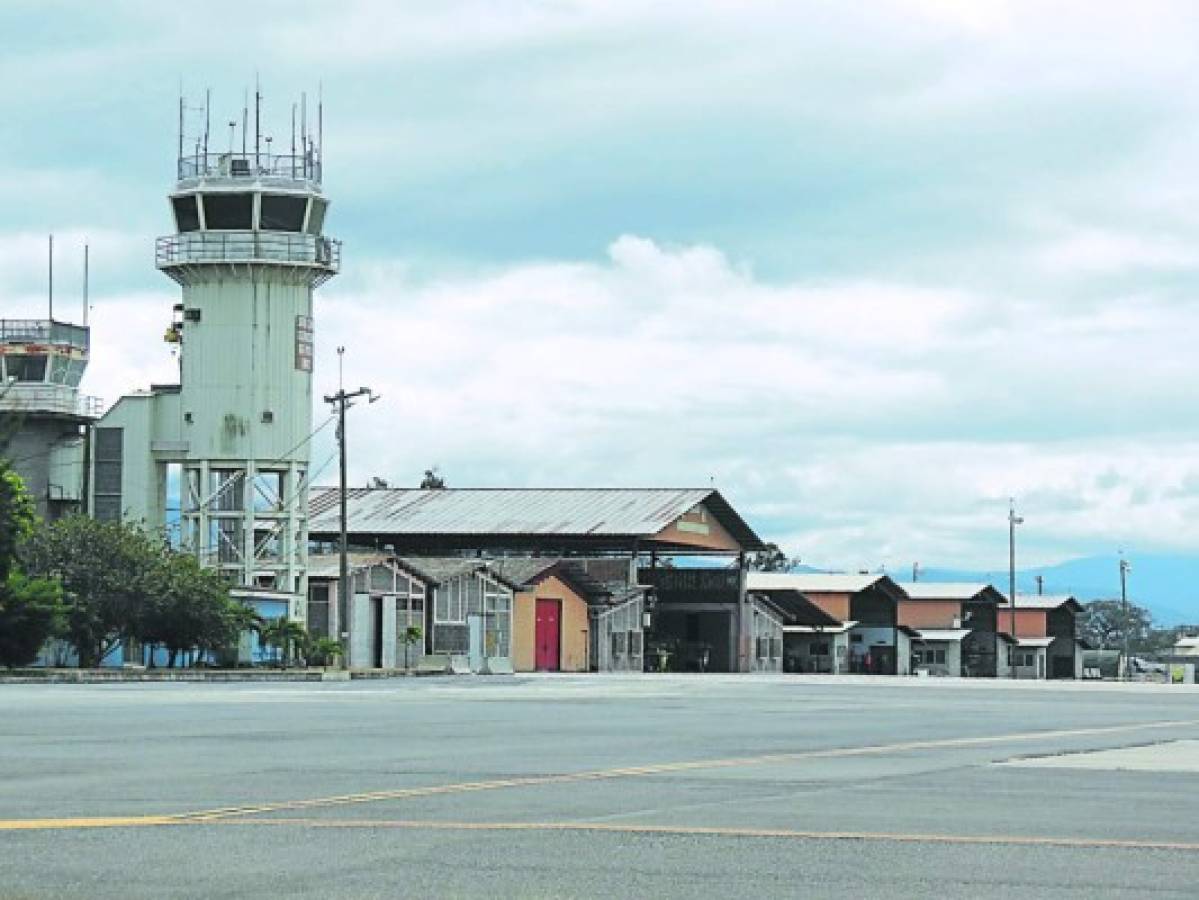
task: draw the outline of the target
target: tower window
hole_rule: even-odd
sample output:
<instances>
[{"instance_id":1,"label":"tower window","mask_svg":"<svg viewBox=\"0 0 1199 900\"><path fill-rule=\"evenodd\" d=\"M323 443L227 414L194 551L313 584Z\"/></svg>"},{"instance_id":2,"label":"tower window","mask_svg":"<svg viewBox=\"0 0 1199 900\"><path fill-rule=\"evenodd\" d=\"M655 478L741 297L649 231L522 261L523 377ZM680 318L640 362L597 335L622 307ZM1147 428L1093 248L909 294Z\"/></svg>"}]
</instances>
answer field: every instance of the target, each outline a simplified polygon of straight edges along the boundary
<instances>
[{"instance_id":1,"label":"tower window","mask_svg":"<svg viewBox=\"0 0 1199 900\"><path fill-rule=\"evenodd\" d=\"M199 230L200 224L195 195L187 195L185 196L172 198L172 203L178 232L189 232Z\"/></svg>"},{"instance_id":2,"label":"tower window","mask_svg":"<svg viewBox=\"0 0 1199 900\"><path fill-rule=\"evenodd\" d=\"M215 193L203 195L205 223L208 230L249 230L252 226L252 215L253 203L251 194Z\"/></svg>"},{"instance_id":3,"label":"tower window","mask_svg":"<svg viewBox=\"0 0 1199 900\"><path fill-rule=\"evenodd\" d=\"M303 228L308 199L304 196L263 194L261 199L260 216L260 229L281 231L300 232Z\"/></svg>"},{"instance_id":4,"label":"tower window","mask_svg":"<svg viewBox=\"0 0 1199 900\"><path fill-rule=\"evenodd\" d=\"M47 365L47 357L43 355L9 355L6 359L6 377L21 382L41 382L45 381Z\"/></svg>"}]
</instances>

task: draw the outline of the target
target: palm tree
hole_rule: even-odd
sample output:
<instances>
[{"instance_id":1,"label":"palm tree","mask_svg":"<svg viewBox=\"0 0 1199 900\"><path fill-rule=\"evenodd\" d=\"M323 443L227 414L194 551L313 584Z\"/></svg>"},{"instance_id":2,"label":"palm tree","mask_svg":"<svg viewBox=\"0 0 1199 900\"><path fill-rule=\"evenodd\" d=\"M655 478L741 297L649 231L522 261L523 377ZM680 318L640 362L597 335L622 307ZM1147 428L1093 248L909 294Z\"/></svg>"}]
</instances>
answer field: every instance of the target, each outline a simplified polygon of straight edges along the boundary
<instances>
[{"instance_id":1,"label":"palm tree","mask_svg":"<svg viewBox=\"0 0 1199 900\"><path fill-rule=\"evenodd\" d=\"M260 630L260 639L264 645L278 648L281 654L280 663L285 668L294 656L296 648L304 646L308 636L305 627L299 622L281 616L266 623Z\"/></svg>"}]
</instances>

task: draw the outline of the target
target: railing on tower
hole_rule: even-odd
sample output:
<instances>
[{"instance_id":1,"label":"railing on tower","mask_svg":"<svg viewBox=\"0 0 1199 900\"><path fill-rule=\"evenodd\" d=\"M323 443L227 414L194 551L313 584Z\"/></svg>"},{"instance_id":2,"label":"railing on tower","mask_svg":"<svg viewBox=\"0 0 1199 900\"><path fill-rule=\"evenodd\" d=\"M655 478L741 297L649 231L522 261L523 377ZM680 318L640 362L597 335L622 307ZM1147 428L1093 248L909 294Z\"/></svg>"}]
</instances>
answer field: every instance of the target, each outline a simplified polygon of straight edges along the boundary
<instances>
[{"instance_id":1,"label":"railing on tower","mask_svg":"<svg viewBox=\"0 0 1199 900\"><path fill-rule=\"evenodd\" d=\"M5 390L0 390L0 413L43 414L98 419L103 413L103 404L100 398L79 393L78 389L67 386L20 382L11 382Z\"/></svg>"},{"instance_id":2,"label":"railing on tower","mask_svg":"<svg viewBox=\"0 0 1199 900\"><path fill-rule=\"evenodd\" d=\"M317 235L280 232L246 231L209 231L205 232L187 232L159 238L156 243L156 263L159 268L193 264L243 262L290 264L317 267L334 274L340 269L341 241Z\"/></svg>"},{"instance_id":3,"label":"railing on tower","mask_svg":"<svg viewBox=\"0 0 1199 900\"><path fill-rule=\"evenodd\" d=\"M320 183L322 166L320 159L313 154L291 154L226 152L222 153L199 153L179 158L177 177L180 181L202 178L275 178L301 180Z\"/></svg>"},{"instance_id":4,"label":"railing on tower","mask_svg":"<svg viewBox=\"0 0 1199 900\"><path fill-rule=\"evenodd\" d=\"M45 319L39 320L15 319L0 319L0 343L26 343L64 345L87 350L90 344L90 331L87 327Z\"/></svg>"}]
</instances>

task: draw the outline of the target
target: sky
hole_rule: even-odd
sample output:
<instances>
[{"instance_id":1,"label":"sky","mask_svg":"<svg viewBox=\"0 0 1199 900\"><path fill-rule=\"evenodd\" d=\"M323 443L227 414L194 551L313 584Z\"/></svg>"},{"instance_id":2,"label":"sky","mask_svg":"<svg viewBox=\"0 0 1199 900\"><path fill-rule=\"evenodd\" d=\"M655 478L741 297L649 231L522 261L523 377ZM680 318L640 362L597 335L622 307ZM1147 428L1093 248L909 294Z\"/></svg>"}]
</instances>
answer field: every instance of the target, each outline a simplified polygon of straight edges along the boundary
<instances>
[{"instance_id":1,"label":"sky","mask_svg":"<svg viewBox=\"0 0 1199 900\"><path fill-rule=\"evenodd\" d=\"M346 346L346 384L371 386L383 401L351 411L351 481L414 485L435 464L451 486L717 486L759 533L806 563L833 568L1005 567L1009 497L1021 512L1020 562L1035 566L1095 553L1192 553L1199 544L1199 422L1195 414L1199 322L1199 6L1191 2L876 0L870 4L750 0L494 0L290 2L224 2L167 15L159 2L4 0L0 12L0 316L38 316L45 310L46 234L55 233L58 315L79 318L83 242L91 244L93 359L84 388L110 403L126 391L171 379L177 368L161 338L179 289L153 267L153 238L168 233L180 87L189 101L188 134L197 132L205 89L210 89L217 146L259 77L265 102L264 129L284 142L299 92L324 95L326 233L344 240L342 273L317 293L315 394L337 388L336 346ZM311 450L318 484L335 479L329 428Z\"/></svg>"}]
</instances>

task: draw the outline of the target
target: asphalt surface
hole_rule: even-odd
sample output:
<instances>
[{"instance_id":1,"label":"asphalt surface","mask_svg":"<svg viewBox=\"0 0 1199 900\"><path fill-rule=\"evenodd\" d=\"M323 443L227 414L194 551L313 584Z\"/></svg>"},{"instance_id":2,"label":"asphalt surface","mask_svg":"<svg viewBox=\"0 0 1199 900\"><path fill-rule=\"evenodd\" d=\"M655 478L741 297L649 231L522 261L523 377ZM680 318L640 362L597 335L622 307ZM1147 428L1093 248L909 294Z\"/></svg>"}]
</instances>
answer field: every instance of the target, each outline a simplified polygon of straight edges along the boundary
<instances>
[{"instance_id":1,"label":"asphalt surface","mask_svg":"<svg viewBox=\"0 0 1199 900\"><path fill-rule=\"evenodd\" d=\"M260 894L306 897L891 896L1053 897L1196 896L1199 875L1199 692L1178 687L811 678L803 676L541 676L308 684L0 685L0 897L238 897Z\"/></svg>"}]
</instances>

